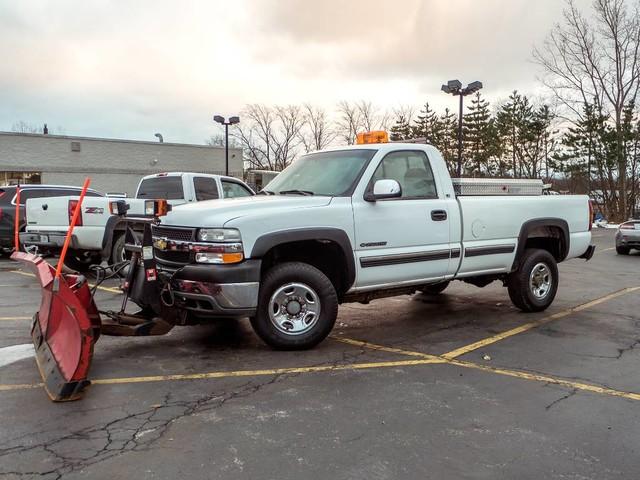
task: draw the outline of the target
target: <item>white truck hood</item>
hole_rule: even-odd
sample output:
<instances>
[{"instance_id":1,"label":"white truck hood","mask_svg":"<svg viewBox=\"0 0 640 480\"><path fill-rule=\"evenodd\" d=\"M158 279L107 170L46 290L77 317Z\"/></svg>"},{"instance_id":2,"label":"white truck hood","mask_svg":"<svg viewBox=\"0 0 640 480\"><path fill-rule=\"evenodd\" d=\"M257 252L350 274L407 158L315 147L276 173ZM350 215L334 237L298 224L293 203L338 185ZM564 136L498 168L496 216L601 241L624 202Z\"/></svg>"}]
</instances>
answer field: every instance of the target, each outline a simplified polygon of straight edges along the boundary
<instances>
[{"instance_id":1,"label":"white truck hood","mask_svg":"<svg viewBox=\"0 0 640 480\"><path fill-rule=\"evenodd\" d=\"M292 210L305 209L326 206L331 202L331 197L323 196L302 196L290 194L292 195L259 195L248 197L203 201L175 206L169 214L161 219L161 225L208 227L223 227L229 221L243 217L252 216L270 216L280 212L284 214Z\"/></svg>"}]
</instances>

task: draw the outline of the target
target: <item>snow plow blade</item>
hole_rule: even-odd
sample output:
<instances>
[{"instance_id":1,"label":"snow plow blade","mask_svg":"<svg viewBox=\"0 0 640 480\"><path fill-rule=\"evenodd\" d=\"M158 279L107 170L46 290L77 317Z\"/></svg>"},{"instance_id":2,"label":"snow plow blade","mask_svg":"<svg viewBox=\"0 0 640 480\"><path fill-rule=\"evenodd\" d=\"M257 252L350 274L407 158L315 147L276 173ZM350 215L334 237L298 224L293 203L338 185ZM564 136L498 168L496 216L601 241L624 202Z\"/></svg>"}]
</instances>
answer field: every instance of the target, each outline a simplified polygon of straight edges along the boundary
<instances>
[{"instance_id":1,"label":"snow plow blade","mask_svg":"<svg viewBox=\"0 0 640 480\"><path fill-rule=\"evenodd\" d=\"M63 274L55 279L55 269L43 259L31 254L15 251L10 258L21 262L31 269L39 281L42 289L42 297L39 310L34 316L31 334L35 348L38 367L48 396L54 401L69 401L79 399L91 382L87 379L93 355L93 346L100 333L101 319L84 276Z\"/></svg>"}]
</instances>

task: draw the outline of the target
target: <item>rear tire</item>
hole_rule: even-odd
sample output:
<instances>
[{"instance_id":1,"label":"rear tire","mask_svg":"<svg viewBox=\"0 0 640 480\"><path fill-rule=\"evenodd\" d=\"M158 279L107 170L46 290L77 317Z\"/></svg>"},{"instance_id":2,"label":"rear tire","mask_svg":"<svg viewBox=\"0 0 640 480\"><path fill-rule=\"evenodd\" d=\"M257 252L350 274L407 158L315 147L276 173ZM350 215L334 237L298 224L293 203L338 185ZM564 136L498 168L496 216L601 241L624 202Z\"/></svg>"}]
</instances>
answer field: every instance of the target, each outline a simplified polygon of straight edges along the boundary
<instances>
[{"instance_id":1,"label":"rear tire","mask_svg":"<svg viewBox=\"0 0 640 480\"><path fill-rule=\"evenodd\" d=\"M324 273L309 264L298 262L290 262L277 265L267 272L261 282L256 316L250 319L253 329L263 341L274 349L285 350L300 350L312 348L326 338L334 326L338 310L338 300L334 286Z\"/></svg>"},{"instance_id":2,"label":"rear tire","mask_svg":"<svg viewBox=\"0 0 640 480\"><path fill-rule=\"evenodd\" d=\"M434 284L428 285L422 288L421 291L426 294L437 295L441 293L447 288L450 283L449 281L444 281L446 282L442 282Z\"/></svg>"},{"instance_id":3,"label":"rear tire","mask_svg":"<svg viewBox=\"0 0 640 480\"><path fill-rule=\"evenodd\" d=\"M93 265L101 265L102 259L100 253L90 251L74 250L69 249L64 260L64 265L73 270L81 273L85 273L89 271L89 267Z\"/></svg>"},{"instance_id":4,"label":"rear tire","mask_svg":"<svg viewBox=\"0 0 640 480\"><path fill-rule=\"evenodd\" d=\"M540 249L527 249L524 253L519 269L508 276L507 281L508 290L511 301L516 307L525 312L536 312L543 311L551 305L557 292L559 278L556 260L548 251Z\"/></svg>"},{"instance_id":5,"label":"rear tire","mask_svg":"<svg viewBox=\"0 0 640 480\"><path fill-rule=\"evenodd\" d=\"M616 246L616 250L617 254L622 255L629 255L631 249L628 247Z\"/></svg>"}]
</instances>

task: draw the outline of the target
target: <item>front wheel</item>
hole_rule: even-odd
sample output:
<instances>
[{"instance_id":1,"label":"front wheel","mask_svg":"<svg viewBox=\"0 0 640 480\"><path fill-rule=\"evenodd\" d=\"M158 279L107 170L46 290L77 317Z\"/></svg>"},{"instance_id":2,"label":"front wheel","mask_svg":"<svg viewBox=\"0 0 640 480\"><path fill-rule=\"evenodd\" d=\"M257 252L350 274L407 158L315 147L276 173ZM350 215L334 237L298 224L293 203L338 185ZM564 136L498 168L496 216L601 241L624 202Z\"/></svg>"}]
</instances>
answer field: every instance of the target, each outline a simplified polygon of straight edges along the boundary
<instances>
[{"instance_id":1,"label":"front wheel","mask_svg":"<svg viewBox=\"0 0 640 480\"><path fill-rule=\"evenodd\" d=\"M622 255L629 255L630 251L630 248L628 247L616 246L616 250L617 254Z\"/></svg>"},{"instance_id":2,"label":"front wheel","mask_svg":"<svg viewBox=\"0 0 640 480\"><path fill-rule=\"evenodd\" d=\"M511 301L516 307L525 312L536 312L543 311L551 305L557 292L559 278L556 260L548 251L540 249L527 249L524 253L519 269L508 276L507 283L508 290Z\"/></svg>"},{"instance_id":3,"label":"front wheel","mask_svg":"<svg viewBox=\"0 0 640 480\"><path fill-rule=\"evenodd\" d=\"M309 264L297 262L290 262L275 266L267 272L261 283L256 316L251 318L252 327L264 342L275 349L286 350L299 350L312 348L326 338L334 326L338 310L338 300L334 286L324 273Z\"/></svg>"}]
</instances>

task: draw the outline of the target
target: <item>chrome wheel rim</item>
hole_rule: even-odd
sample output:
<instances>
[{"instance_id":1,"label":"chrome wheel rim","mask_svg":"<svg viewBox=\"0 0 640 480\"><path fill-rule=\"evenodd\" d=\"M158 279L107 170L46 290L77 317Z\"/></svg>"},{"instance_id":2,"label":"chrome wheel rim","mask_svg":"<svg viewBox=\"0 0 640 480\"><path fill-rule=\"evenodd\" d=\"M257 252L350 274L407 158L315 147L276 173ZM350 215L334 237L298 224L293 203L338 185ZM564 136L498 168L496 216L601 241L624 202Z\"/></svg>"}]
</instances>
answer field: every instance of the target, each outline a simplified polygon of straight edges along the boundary
<instances>
[{"instance_id":1,"label":"chrome wheel rim","mask_svg":"<svg viewBox=\"0 0 640 480\"><path fill-rule=\"evenodd\" d=\"M287 335L295 336L303 334L313 329L319 319L321 308L318 294L308 285L301 283L292 282L284 285L277 289L270 298L268 308L270 320L273 325L278 331Z\"/></svg>"},{"instance_id":2,"label":"chrome wheel rim","mask_svg":"<svg viewBox=\"0 0 640 480\"><path fill-rule=\"evenodd\" d=\"M530 275L529 284L530 290L534 297L539 300L545 298L551 290L552 282L552 277L550 269L546 263L538 263L532 270Z\"/></svg>"}]
</instances>

